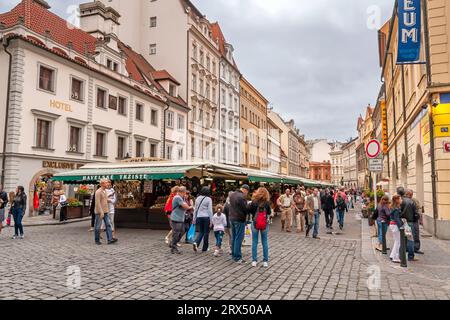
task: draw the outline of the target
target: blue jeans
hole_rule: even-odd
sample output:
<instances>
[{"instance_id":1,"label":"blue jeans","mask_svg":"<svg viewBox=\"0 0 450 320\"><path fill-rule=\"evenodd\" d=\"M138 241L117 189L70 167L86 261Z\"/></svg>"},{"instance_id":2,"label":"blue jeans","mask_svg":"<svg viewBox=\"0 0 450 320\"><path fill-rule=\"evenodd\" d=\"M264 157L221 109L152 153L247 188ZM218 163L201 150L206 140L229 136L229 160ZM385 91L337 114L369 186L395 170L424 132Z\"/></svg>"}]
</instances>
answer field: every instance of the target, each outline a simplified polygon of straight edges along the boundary
<instances>
[{"instance_id":1,"label":"blue jeans","mask_svg":"<svg viewBox=\"0 0 450 320\"><path fill-rule=\"evenodd\" d=\"M378 240L381 245L382 243L382 237L383 225L381 221L377 220L378 232ZM384 230L385 234L387 233L388 225L386 222L384 225Z\"/></svg>"},{"instance_id":2,"label":"blue jeans","mask_svg":"<svg viewBox=\"0 0 450 320\"><path fill-rule=\"evenodd\" d=\"M22 222L23 214L23 208L17 208L17 209L13 207L12 209L12 213L14 221L15 236L22 236L24 235Z\"/></svg>"},{"instance_id":3,"label":"blue jeans","mask_svg":"<svg viewBox=\"0 0 450 320\"><path fill-rule=\"evenodd\" d=\"M343 227L344 225L344 218L345 212L340 210L341 209L337 209L336 212L337 220L340 226Z\"/></svg>"},{"instance_id":4,"label":"blue jeans","mask_svg":"<svg viewBox=\"0 0 450 320\"><path fill-rule=\"evenodd\" d=\"M112 240L113 239L112 234L112 226L109 217L108 213L105 213L103 219L105 226L106 230L107 240L108 242ZM102 219L100 219L100 215L96 213L95 218L95 233L94 231L95 237L95 242L100 242L100 232L102 224Z\"/></svg>"},{"instance_id":5,"label":"blue jeans","mask_svg":"<svg viewBox=\"0 0 450 320\"><path fill-rule=\"evenodd\" d=\"M221 249L224 233L224 231L215 231L214 234L215 234L216 242L216 247L219 249Z\"/></svg>"},{"instance_id":6,"label":"blue jeans","mask_svg":"<svg viewBox=\"0 0 450 320\"><path fill-rule=\"evenodd\" d=\"M313 236L314 238L318 236L319 230L319 228L320 214L318 210L315 210L314 215L314 219Z\"/></svg>"},{"instance_id":7,"label":"blue jeans","mask_svg":"<svg viewBox=\"0 0 450 320\"><path fill-rule=\"evenodd\" d=\"M209 243L210 223L210 218L208 217L200 217L196 219L196 225L198 225L199 229L199 233L195 242L198 247L202 241L203 239L203 246L202 251L205 252L208 250Z\"/></svg>"},{"instance_id":8,"label":"blue jeans","mask_svg":"<svg viewBox=\"0 0 450 320\"><path fill-rule=\"evenodd\" d=\"M232 240L233 245L232 250L232 259L237 262L238 261L242 259L242 244L244 239L246 222L245 224L245 222L232 221L232 236L233 242Z\"/></svg>"},{"instance_id":9,"label":"blue jeans","mask_svg":"<svg viewBox=\"0 0 450 320\"><path fill-rule=\"evenodd\" d=\"M413 239L411 240L407 239L407 246L408 260L411 260L415 258L415 252L414 231L414 223L409 223L408 221L408 225L411 227L413 234Z\"/></svg>"},{"instance_id":10,"label":"blue jeans","mask_svg":"<svg viewBox=\"0 0 450 320\"><path fill-rule=\"evenodd\" d=\"M268 238L269 226L268 224L265 230L257 230L252 222L252 260L257 263L257 254L258 246L259 234L261 234L261 239L263 250L263 262L269 262L269 255Z\"/></svg>"}]
</instances>

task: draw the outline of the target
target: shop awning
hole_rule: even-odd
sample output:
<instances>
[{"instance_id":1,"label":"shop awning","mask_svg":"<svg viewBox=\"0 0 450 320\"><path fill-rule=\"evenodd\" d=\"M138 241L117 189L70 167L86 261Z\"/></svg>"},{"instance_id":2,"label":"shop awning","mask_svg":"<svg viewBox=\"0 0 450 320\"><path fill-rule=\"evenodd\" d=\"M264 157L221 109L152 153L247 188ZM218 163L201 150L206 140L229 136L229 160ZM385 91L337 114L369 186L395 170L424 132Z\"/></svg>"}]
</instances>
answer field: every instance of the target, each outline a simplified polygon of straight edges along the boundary
<instances>
[{"instance_id":1,"label":"shop awning","mask_svg":"<svg viewBox=\"0 0 450 320\"><path fill-rule=\"evenodd\" d=\"M53 178L54 181L73 182L96 182L104 178L114 181L123 180L121 181L140 180L150 180L173 179L182 179L188 171L198 168L195 166L172 166L168 167L158 166L153 167L147 166L149 167L133 167L111 168L89 168L76 170L55 175Z\"/></svg>"}]
</instances>

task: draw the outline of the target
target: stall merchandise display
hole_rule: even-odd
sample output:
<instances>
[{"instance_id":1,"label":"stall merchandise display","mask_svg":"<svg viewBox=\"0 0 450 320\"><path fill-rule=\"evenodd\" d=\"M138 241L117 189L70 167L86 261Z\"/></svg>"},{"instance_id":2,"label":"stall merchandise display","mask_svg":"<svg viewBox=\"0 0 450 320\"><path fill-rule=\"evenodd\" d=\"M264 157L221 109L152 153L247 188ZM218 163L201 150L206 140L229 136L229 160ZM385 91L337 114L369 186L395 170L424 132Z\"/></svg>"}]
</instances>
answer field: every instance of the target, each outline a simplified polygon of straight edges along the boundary
<instances>
[{"instance_id":1,"label":"stall merchandise display","mask_svg":"<svg viewBox=\"0 0 450 320\"><path fill-rule=\"evenodd\" d=\"M115 189L117 193L118 197L117 208L143 208L143 200L141 186L142 185L140 181L122 181L115 183Z\"/></svg>"}]
</instances>

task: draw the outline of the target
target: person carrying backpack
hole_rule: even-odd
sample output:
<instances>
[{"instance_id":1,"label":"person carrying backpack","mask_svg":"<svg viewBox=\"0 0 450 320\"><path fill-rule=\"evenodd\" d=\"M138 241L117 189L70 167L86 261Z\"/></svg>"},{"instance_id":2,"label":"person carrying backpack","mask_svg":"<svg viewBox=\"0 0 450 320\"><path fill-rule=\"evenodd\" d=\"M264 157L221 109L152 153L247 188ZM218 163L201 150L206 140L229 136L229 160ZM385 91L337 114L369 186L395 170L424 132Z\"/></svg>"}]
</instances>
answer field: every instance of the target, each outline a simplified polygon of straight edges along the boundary
<instances>
[{"instance_id":1,"label":"person carrying backpack","mask_svg":"<svg viewBox=\"0 0 450 320\"><path fill-rule=\"evenodd\" d=\"M268 242L269 222L268 224L270 218L273 218L270 201L270 194L266 188L261 187L254 193L252 201L249 207L249 212L252 217L252 266L257 268L257 262L258 258L257 253L258 246L259 234L261 234L261 239L263 250L263 267L267 268L269 261L269 246Z\"/></svg>"}]
</instances>

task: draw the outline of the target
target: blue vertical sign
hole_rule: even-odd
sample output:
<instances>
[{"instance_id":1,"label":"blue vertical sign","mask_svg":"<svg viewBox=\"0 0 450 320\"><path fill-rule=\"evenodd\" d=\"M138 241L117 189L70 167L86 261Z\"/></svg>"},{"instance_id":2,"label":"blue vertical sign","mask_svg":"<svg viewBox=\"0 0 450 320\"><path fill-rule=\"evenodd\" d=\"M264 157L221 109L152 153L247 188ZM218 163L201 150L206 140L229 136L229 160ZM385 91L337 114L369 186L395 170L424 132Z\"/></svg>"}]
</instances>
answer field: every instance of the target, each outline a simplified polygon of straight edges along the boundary
<instances>
[{"instance_id":1,"label":"blue vertical sign","mask_svg":"<svg viewBox=\"0 0 450 320\"><path fill-rule=\"evenodd\" d=\"M421 38L421 0L398 0L398 18L399 24L398 49L397 64L404 64L417 62L420 58Z\"/></svg>"}]
</instances>

